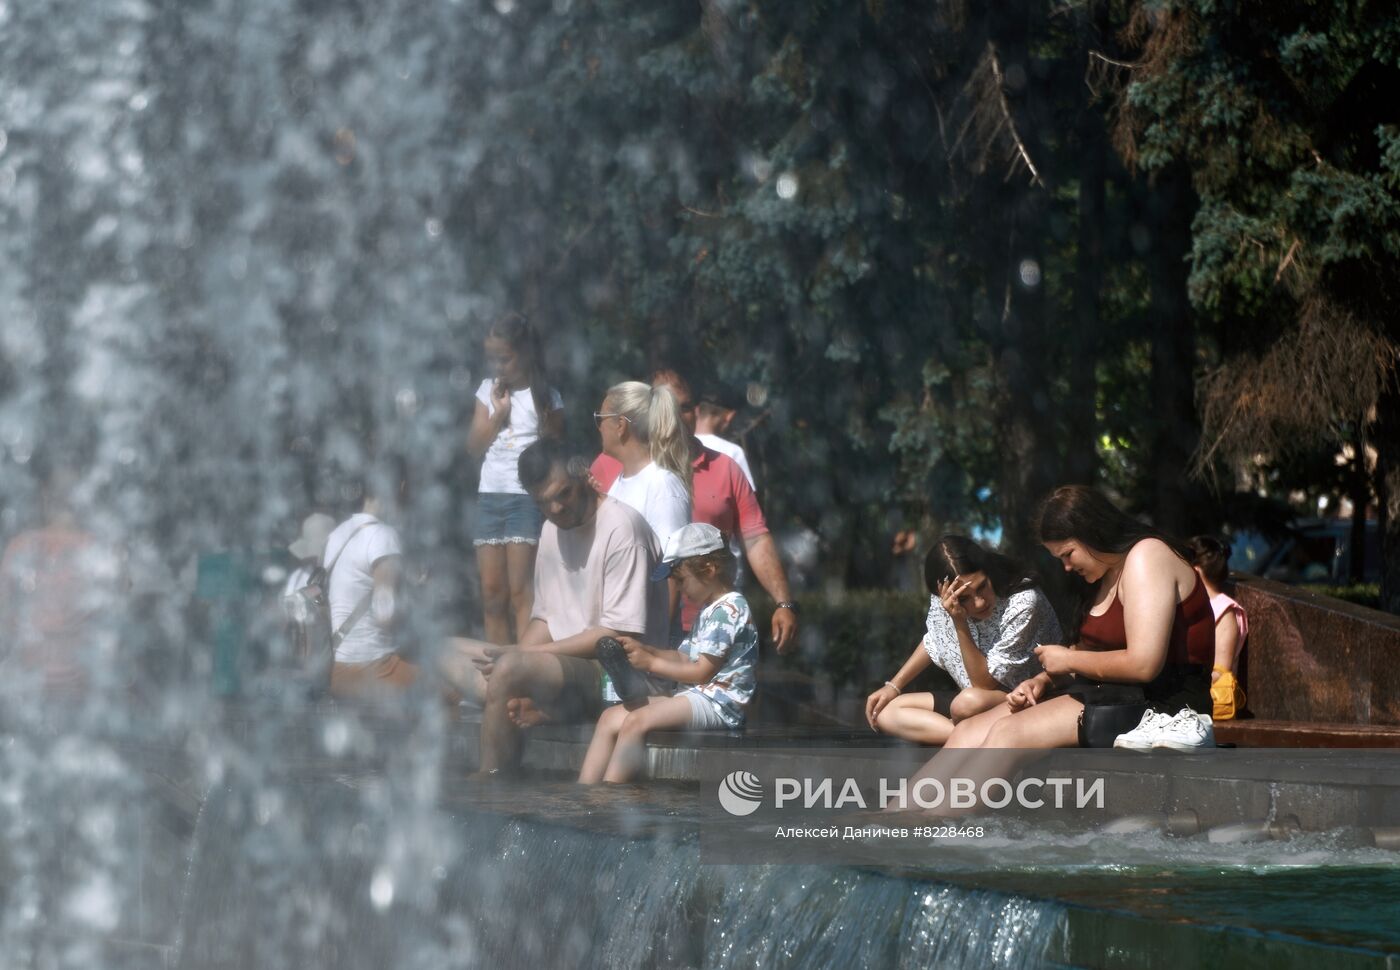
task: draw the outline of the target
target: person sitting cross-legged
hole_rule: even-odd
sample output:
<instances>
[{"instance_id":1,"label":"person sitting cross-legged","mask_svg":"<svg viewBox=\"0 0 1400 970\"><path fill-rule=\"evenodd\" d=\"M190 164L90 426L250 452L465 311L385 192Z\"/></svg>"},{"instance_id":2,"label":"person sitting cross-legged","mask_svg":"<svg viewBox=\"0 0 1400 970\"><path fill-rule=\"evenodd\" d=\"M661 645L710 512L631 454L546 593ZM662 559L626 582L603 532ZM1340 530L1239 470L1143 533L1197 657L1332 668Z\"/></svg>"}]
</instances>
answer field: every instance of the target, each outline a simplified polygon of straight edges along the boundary
<instances>
[{"instance_id":1,"label":"person sitting cross-legged","mask_svg":"<svg viewBox=\"0 0 1400 970\"><path fill-rule=\"evenodd\" d=\"M692 523L670 536L658 575L672 574L678 581L683 595L700 609L694 627L678 650L662 649L630 637L620 637L611 658L605 652L610 645L599 644L599 654L625 701L604 711L600 718L578 779L583 784L630 782L645 766L645 740L648 733L660 730L731 730L743 727L746 706L754 690L758 637L745 597L733 588L735 561L720 530L710 524ZM687 685L672 697L649 696L639 690L635 697L629 696L628 681L640 679L626 669L611 670L612 666L624 659L635 671Z\"/></svg>"},{"instance_id":2,"label":"person sitting cross-legged","mask_svg":"<svg viewBox=\"0 0 1400 970\"><path fill-rule=\"evenodd\" d=\"M892 678L867 698L866 717L873 730L922 744L939 746L949 738L956 723L1005 703L1008 692L1042 671L1034 652L1038 645L1059 643L1063 635L1052 606L1029 572L1009 557L987 550L964 536L949 535L939 539L924 561L925 580L932 594L925 635L908 660ZM946 671L962 690L946 707L930 692L904 693L904 688L932 663Z\"/></svg>"}]
</instances>

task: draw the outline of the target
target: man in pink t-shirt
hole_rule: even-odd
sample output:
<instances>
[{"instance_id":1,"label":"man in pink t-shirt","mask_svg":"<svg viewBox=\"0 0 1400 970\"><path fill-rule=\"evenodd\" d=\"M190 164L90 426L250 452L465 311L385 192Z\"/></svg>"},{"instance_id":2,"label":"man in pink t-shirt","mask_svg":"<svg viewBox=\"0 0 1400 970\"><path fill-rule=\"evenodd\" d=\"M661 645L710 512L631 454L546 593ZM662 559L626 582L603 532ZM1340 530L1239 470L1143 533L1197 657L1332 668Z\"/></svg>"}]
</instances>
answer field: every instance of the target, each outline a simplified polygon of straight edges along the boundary
<instances>
[{"instance_id":1,"label":"man in pink t-shirt","mask_svg":"<svg viewBox=\"0 0 1400 970\"><path fill-rule=\"evenodd\" d=\"M451 682L482 702L479 770L488 773L518 766L523 742L520 728L547 721L593 721L603 702L600 667L595 659L599 638L629 636L647 643L664 643L669 622L666 582L652 579L662 548L645 519L631 507L593 491L583 463L557 442L541 438L522 452L518 467L521 482L545 518L537 555L532 618L518 644L501 646L465 638L451 638L442 659L442 670Z\"/></svg>"},{"instance_id":2,"label":"man in pink t-shirt","mask_svg":"<svg viewBox=\"0 0 1400 970\"><path fill-rule=\"evenodd\" d=\"M665 370L652 375L652 386L668 386L679 401L683 420L691 433L693 508L693 521L714 524L727 538L738 535L742 541L749 565L761 585L777 604L771 622L771 636L778 653L786 653L795 643L798 625L796 611L786 576L757 498L739 466L730 458L704 446L694 436L696 418L695 403L689 384L675 371ZM600 454L592 463L591 473L604 494L622 470L616 459ZM682 629L690 630L698 610L685 601L682 614Z\"/></svg>"}]
</instances>

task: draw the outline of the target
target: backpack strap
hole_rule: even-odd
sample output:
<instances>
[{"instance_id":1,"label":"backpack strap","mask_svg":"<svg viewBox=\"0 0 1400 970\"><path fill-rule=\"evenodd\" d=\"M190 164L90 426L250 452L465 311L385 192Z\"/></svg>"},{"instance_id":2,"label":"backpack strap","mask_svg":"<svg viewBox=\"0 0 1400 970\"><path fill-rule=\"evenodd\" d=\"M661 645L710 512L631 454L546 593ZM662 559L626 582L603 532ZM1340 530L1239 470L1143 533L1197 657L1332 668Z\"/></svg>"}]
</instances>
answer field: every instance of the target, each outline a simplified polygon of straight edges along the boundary
<instances>
[{"instance_id":1,"label":"backpack strap","mask_svg":"<svg viewBox=\"0 0 1400 970\"><path fill-rule=\"evenodd\" d=\"M373 593L373 585L371 589L365 593L347 618L332 636L332 651L338 647L350 631L363 617L370 607ZM326 570L326 586L328 595L332 572L341 557L355 537L368 526L379 523L376 518L363 523L354 530L342 545Z\"/></svg>"},{"instance_id":2,"label":"backpack strap","mask_svg":"<svg viewBox=\"0 0 1400 970\"><path fill-rule=\"evenodd\" d=\"M325 570L327 582L340 558L346 550L353 539L362 531L369 526L378 523L378 519L371 519L371 521L363 523L354 529L338 551L335 556Z\"/></svg>"},{"instance_id":3,"label":"backpack strap","mask_svg":"<svg viewBox=\"0 0 1400 970\"><path fill-rule=\"evenodd\" d=\"M371 588L361 599L342 625L332 634L332 646L333 650L339 647L348 633L365 614L370 607L373 593Z\"/></svg>"}]
</instances>

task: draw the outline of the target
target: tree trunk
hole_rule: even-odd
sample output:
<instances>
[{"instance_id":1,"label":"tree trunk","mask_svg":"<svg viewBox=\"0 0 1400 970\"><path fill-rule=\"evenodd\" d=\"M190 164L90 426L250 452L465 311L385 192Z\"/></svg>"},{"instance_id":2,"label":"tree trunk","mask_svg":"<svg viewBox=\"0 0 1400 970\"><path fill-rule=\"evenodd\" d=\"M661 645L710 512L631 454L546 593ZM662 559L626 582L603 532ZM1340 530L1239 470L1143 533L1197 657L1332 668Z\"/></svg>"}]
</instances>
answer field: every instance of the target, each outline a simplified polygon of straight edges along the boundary
<instances>
[{"instance_id":1,"label":"tree trunk","mask_svg":"<svg viewBox=\"0 0 1400 970\"><path fill-rule=\"evenodd\" d=\"M1000 364L1004 409L1000 419L1002 467L999 478L1004 550L1028 560L1036 552L1034 509L1057 481L1060 465L1054 428L1054 407L1050 396L1049 337L1051 304L1045 293L1043 241L1050 237L1049 214L1051 185L1046 184L1048 153L1040 133L1049 130L1046 94L1035 83L1008 83L1002 87L1011 118L1031 160L1038 160L1039 178L1032 180L1029 171L1019 171L1011 183L1002 183L1000 208L1011 213L1002 258L1003 274L989 286L989 292L1002 294ZM1033 19L1020 9L1001 8L989 7L990 34L1007 76L1034 77L1030 41Z\"/></svg>"},{"instance_id":2,"label":"tree trunk","mask_svg":"<svg viewBox=\"0 0 1400 970\"><path fill-rule=\"evenodd\" d=\"M1097 366L1101 329L1101 303L1107 148L1101 112L1094 108L1082 112L1079 126L1080 154L1078 197L1078 231L1074 286L1074 325L1067 337L1070 364L1074 369L1065 404L1065 424L1068 428L1063 483L1093 484L1097 473Z\"/></svg>"},{"instance_id":3,"label":"tree trunk","mask_svg":"<svg viewBox=\"0 0 1400 970\"><path fill-rule=\"evenodd\" d=\"M1378 453L1378 479L1380 495L1381 559L1380 607L1388 612L1400 614L1400 390L1393 382L1381 396L1377 408L1377 419L1374 425L1372 442Z\"/></svg>"},{"instance_id":4,"label":"tree trunk","mask_svg":"<svg viewBox=\"0 0 1400 970\"><path fill-rule=\"evenodd\" d=\"M1353 457L1350 482L1350 498L1352 505L1352 517L1350 546L1351 550L1348 581L1354 584L1364 582L1366 566L1366 523L1370 497L1370 484L1368 470L1366 466L1366 440L1362 421L1357 421L1352 437Z\"/></svg>"},{"instance_id":5,"label":"tree trunk","mask_svg":"<svg viewBox=\"0 0 1400 970\"><path fill-rule=\"evenodd\" d=\"M1187 479L1187 470L1200 436L1194 396L1195 330L1187 291L1188 259L1191 245L1190 226L1196 204L1184 171L1175 168L1160 179L1149 203L1149 223L1156 231L1147 259L1151 290L1148 326L1152 347L1152 396L1155 415L1151 428L1148 465L1154 525L1172 534L1185 534L1194 522L1191 503L1193 489Z\"/></svg>"}]
</instances>

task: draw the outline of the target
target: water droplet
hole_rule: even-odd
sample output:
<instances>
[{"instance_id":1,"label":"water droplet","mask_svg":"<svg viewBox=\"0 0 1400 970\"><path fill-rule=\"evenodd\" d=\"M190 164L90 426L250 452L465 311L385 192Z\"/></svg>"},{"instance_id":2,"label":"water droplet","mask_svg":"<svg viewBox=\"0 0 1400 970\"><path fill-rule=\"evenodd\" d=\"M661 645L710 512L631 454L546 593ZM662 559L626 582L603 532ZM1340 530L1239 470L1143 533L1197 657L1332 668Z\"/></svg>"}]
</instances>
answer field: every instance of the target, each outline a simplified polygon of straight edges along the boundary
<instances>
[{"instance_id":1,"label":"water droplet","mask_svg":"<svg viewBox=\"0 0 1400 970\"><path fill-rule=\"evenodd\" d=\"M510 15L515 8L515 0L494 0L494 6L498 13L504 16Z\"/></svg>"},{"instance_id":2,"label":"water droplet","mask_svg":"<svg viewBox=\"0 0 1400 970\"><path fill-rule=\"evenodd\" d=\"M393 878L386 869L380 868L375 872L370 885L370 899L376 909L382 911L387 909L393 902L395 890Z\"/></svg>"},{"instance_id":3,"label":"water droplet","mask_svg":"<svg viewBox=\"0 0 1400 970\"><path fill-rule=\"evenodd\" d=\"M119 908L117 894L110 878L104 873L96 873L69 897L67 909L74 918L101 931L108 932L116 928L119 921Z\"/></svg>"},{"instance_id":4,"label":"water droplet","mask_svg":"<svg viewBox=\"0 0 1400 970\"><path fill-rule=\"evenodd\" d=\"M435 218L428 218L425 223L425 231L430 238L437 238L442 234L443 228L441 221Z\"/></svg>"},{"instance_id":5,"label":"water droplet","mask_svg":"<svg viewBox=\"0 0 1400 970\"><path fill-rule=\"evenodd\" d=\"M405 417L411 416L419 410L420 400L415 390L411 388L403 388L397 392L395 400L400 416Z\"/></svg>"},{"instance_id":6,"label":"water droplet","mask_svg":"<svg viewBox=\"0 0 1400 970\"><path fill-rule=\"evenodd\" d=\"M265 790L258 793L255 806L255 815L259 825L267 825L272 819L278 815L282 806L282 798L276 790Z\"/></svg>"},{"instance_id":7,"label":"water droplet","mask_svg":"<svg viewBox=\"0 0 1400 970\"><path fill-rule=\"evenodd\" d=\"M762 407L768 401L768 389L763 385L757 382L752 382L747 385L746 392L746 399L750 406L757 407Z\"/></svg>"},{"instance_id":8,"label":"water droplet","mask_svg":"<svg viewBox=\"0 0 1400 970\"><path fill-rule=\"evenodd\" d=\"M139 92L131 97L128 102L128 107L132 110L138 112L142 111L149 105L149 99L147 94Z\"/></svg>"},{"instance_id":9,"label":"water droplet","mask_svg":"<svg viewBox=\"0 0 1400 970\"><path fill-rule=\"evenodd\" d=\"M117 451L116 455L116 459L120 464L129 465L134 464L137 458L137 453L135 449L129 446L124 446Z\"/></svg>"},{"instance_id":10,"label":"water droplet","mask_svg":"<svg viewBox=\"0 0 1400 970\"><path fill-rule=\"evenodd\" d=\"M1022 285L1030 290L1040 285L1042 277L1040 265L1033 259L1024 259L1019 263L1018 274Z\"/></svg>"},{"instance_id":11,"label":"water droplet","mask_svg":"<svg viewBox=\"0 0 1400 970\"><path fill-rule=\"evenodd\" d=\"M328 722L325 726L323 732L323 742L327 752L334 756L341 756L349 746L350 732L349 727L343 719L336 719Z\"/></svg>"},{"instance_id":12,"label":"water droplet","mask_svg":"<svg viewBox=\"0 0 1400 970\"><path fill-rule=\"evenodd\" d=\"M789 200L795 197L798 191L799 185L797 177L793 172L784 172L777 180L775 189L780 199Z\"/></svg>"}]
</instances>

